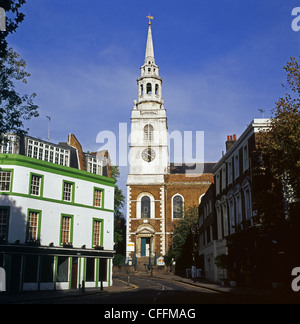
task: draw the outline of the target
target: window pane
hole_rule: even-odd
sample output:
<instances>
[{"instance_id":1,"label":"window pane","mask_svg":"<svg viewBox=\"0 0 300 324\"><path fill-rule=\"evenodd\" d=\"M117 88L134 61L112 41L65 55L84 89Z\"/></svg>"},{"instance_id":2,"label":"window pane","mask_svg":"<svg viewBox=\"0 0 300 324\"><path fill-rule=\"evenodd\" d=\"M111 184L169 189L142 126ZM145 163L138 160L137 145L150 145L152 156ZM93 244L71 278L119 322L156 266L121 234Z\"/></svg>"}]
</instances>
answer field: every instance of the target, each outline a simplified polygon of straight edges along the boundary
<instances>
[{"instance_id":1,"label":"window pane","mask_svg":"<svg viewBox=\"0 0 300 324\"><path fill-rule=\"evenodd\" d=\"M96 158L92 156L88 156L86 160L87 166L87 172L95 174L102 175L102 160L98 158Z\"/></svg>"},{"instance_id":2,"label":"window pane","mask_svg":"<svg viewBox=\"0 0 300 324\"><path fill-rule=\"evenodd\" d=\"M39 213L37 212L29 212L28 225L28 235L27 240L30 241L34 241L38 239L38 225Z\"/></svg>"},{"instance_id":3,"label":"window pane","mask_svg":"<svg viewBox=\"0 0 300 324\"><path fill-rule=\"evenodd\" d=\"M101 246L101 221L96 221L95 219L94 224L94 231L93 242L93 246Z\"/></svg>"},{"instance_id":4,"label":"window pane","mask_svg":"<svg viewBox=\"0 0 300 324\"><path fill-rule=\"evenodd\" d=\"M147 142L152 142L153 140L153 130L154 130L152 125L149 124L145 126L144 129L144 140Z\"/></svg>"},{"instance_id":5,"label":"window pane","mask_svg":"<svg viewBox=\"0 0 300 324\"><path fill-rule=\"evenodd\" d=\"M28 148L27 156L30 157L32 157L32 145L29 145Z\"/></svg>"},{"instance_id":6,"label":"window pane","mask_svg":"<svg viewBox=\"0 0 300 324\"><path fill-rule=\"evenodd\" d=\"M36 147L34 147L33 154L33 158L37 159L38 153L38 148Z\"/></svg>"},{"instance_id":7,"label":"window pane","mask_svg":"<svg viewBox=\"0 0 300 324\"><path fill-rule=\"evenodd\" d=\"M99 281L107 281L107 259L99 259Z\"/></svg>"},{"instance_id":8,"label":"window pane","mask_svg":"<svg viewBox=\"0 0 300 324\"><path fill-rule=\"evenodd\" d=\"M26 255L25 258L24 280L25 283L33 283L37 282L38 272L38 256L36 255Z\"/></svg>"},{"instance_id":9,"label":"window pane","mask_svg":"<svg viewBox=\"0 0 300 324\"><path fill-rule=\"evenodd\" d=\"M102 191L100 190L95 189L94 198L94 206L97 207L102 207Z\"/></svg>"},{"instance_id":10,"label":"window pane","mask_svg":"<svg viewBox=\"0 0 300 324\"><path fill-rule=\"evenodd\" d=\"M6 240L7 238L8 221L8 217L9 209L7 208L2 208L4 207L0 208L0 239Z\"/></svg>"},{"instance_id":11,"label":"window pane","mask_svg":"<svg viewBox=\"0 0 300 324\"><path fill-rule=\"evenodd\" d=\"M58 257L57 275L57 281L60 282L68 282L68 257Z\"/></svg>"},{"instance_id":12,"label":"window pane","mask_svg":"<svg viewBox=\"0 0 300 324\"><path fill-rule=\"evenodd\" d=\"M34 195L39 196L40 194L40 190L41 178L40 176L32 175L31 184L31 195Z\"/></svg>"},{"instance_id":13,"label":"window pane","mask_svg":"<svg viewBox=\"0 0 300 324\"><path fill-rule=\"evenodd\" d=\"M41 160L43 160L43 150L41 147L39 150L39 157L37 157Z\"/></svg>"},{"instance_id":14,"label":"window pane","mask_svg":"<svg viewBox=\"0 0 300 324\"><path fill-rule=\"evenodd\" d=\"M181 196L178 195L173 198L173 218L182 218L183 216L183 200Z\"/></svg>"},{"instance_id":15,"label":"window pane","mask_svg":"<svg viewBox=\"0 0 300 324\"><path fill-rule=\"evenodd\" d=\"M72 193L73 185L72 183L64 182L64 187L63 200L66 201L72 201Z\"/></svg>"},{"instance_id":16,"label":"window pane","mask_svg":"<svg viewBox=\"0 0 300 324\"><path fill-rule=\"evenodd\" d=\"M54 262L54 257L52 256L41 256L41 282L53 282L53 276L54 270L53 272Z\"/></svg>"},{"instance_id":17,"label":"window pane","mask_svg":"<svg viewBox=\"0 0 300 324\"><path fill-rule=\"evenodd\" d=\"M63 217L62 220L62 225L61 242L62 244L67 243L71 243L70 240L70 228L71 218L69 217Z\"/></svg>"},{"instance_id":18,"label":"window pane","mask_svg":"<svg viewBox=\"0 0 300 324\"><path fill-rule=\"evenodd\" d=\"M95 259L91 258L87 258L86 263L86 282L91 282L95 281Z\"/></svg>"},{"instance_id":19,"label":"window pane","mask_svg":"<svg viewBox=\"0 0 300 324\"><path fill-rule=\"evenodd\" d=\"M149 212L151 212L150 203L150 198L148 196L144 196L141 201L141 218L150 218L151 213Z\"/></svg>"},{"instance_id":20,"label":"window pane","mask_svg":"<svg viewBox=\"0 0 300 324\"><path fill-rule=\"evenodd\" d=\"M0 172L0 191L10 191L11 176L11 172L1 171Z\"/></svg>"}]
</instances>

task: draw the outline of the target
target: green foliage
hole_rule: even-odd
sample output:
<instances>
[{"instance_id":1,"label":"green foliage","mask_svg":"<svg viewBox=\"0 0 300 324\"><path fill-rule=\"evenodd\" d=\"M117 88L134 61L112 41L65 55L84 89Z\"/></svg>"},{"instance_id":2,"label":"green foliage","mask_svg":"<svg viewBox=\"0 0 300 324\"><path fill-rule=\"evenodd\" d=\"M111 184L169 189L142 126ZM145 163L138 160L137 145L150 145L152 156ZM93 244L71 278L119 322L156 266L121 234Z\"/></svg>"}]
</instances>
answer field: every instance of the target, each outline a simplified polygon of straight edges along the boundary
<instances>
[{"instance_id":1,"label":"green foliage","mask_svg":"<svg viewBox=\"0 0 300 324\"><path fill-rule=\"evenodd\" d=\"M125 257L121 254L115 254L113 261L113 265L115 266L122 265L124 258Z\"/></svg>"},{"instance_id":2,"label":"green foliage","mask_svg":"<svg viewBox=\"0 0 300 324\"><path fill-rule=\"evenodd\" d=\"M0 135L9 132L13 132L17 134L25 133L24 128L23 121L38 116L38 106L33 103L33 100L36 96L36 94L28 95L27 94L21 95L17 92L15 85L18 80L23 83L27 83L27 78L31 75L26 70L26 62L19 57L19 55L10 48L7 55L2 59L0 59Z\"/></svg>"},{"instance_id":3,"label":"green foliage","mask_svg":"<svg viewBox=\"0 0 300 324\"><path fill-rule=\"evenodd\" d=\"M258 206L258 210L264 210L260 214L267 218L268 223L276 223L276 219L284 218L282 196L283 186L292 188L294 194L298 191L299 196L300 162L300 66L299 61L292 57L285 67L287 82L283 85L287 92L284 97L280 98L276 103L271 120L270 131L262 131L260 134L259 145L263 155L264 162L264 166L260 168L261 174L269 177L270 186L266 191L266 198L269 198L271 205L266 200L264 205ZM267 205L273 207L273 216L271 211L267 214L265 210Z\"/></svg>"},{"instance_id":4,"label":"green foliage","mask_svg":"<svg viewBox=\"0 0 300 324\"><path fill-rule=\"evenodd\" d=\"M171 260L173 257L176 262L182 257L186 248L191 251L192 247L191 241L192 243L191 234L191 228L194 227L197 234L198 230L198 221L199 215L198 210L198 206L195 205L184 210L184 217L176 222L176 225L174 230L173 237L172 245L170 249L164 259ZM192 254L191 252L188 254Z\"/></svg>"},{"instance_id":5,"label":"green foliage","mask_svg":"<svg viewBox=\"0 0 300 324\"><path fill-rule=\"evenodd\" d=\"M292 57L291 59L284 68L286 70L287 82L284 86L289 93L287 93L277 101L275 109L273 111L273 115L271 123L271 131L263 134L262 139L260 143L264 153L268 156L269 162L269 166L273 175L278 179L282 177L282 175L287 174L291 185L293 186L300 180L300 66L299 61Z\"/></svg>"},{"instance_id":6,"label":"green foliage","mask_svg":"<svg viewBox=\"0 0 300 324\"><path fill-rule=\"evenodd\" d=\"M115 247L116 253L120 255L125 256L126 250L126 222L122 211L124 207L125 203L125 196L124 196L122 191L118 186L116 183L115 189L114 204L115 204L114 209L114 237ZM117 181L120 176L119 166L112 166L112 177Z\"/></svg>"},{"instance_id":7,"label":"green foliage","mask_svg":"<svg viewBox=\"0 0 300 324\"><path fill-rule=\"evenodd\" d=\"M21 9L22 5L26 3L26 0L0 0L0 7L4 9L6 12L6 31L2 32L0 32L0 59L5 57L8 53L8 48L7 50L8 45L6 39L8 35L14 32L15 32L18 27L19 24L23 21L25 16L21 11L20 13L20 7Z\"/></svg>"}]
</instances>

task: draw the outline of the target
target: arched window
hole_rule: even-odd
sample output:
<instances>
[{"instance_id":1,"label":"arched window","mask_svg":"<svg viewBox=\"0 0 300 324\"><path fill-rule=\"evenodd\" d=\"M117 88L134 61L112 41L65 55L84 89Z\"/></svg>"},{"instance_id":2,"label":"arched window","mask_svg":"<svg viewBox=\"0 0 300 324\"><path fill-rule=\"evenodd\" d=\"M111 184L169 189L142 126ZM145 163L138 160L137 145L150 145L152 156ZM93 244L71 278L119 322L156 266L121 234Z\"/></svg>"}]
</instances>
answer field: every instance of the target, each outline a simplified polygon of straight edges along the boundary
<instances>
[{"instance_id":1,"label":"arched window","mask_svg":"<svg viewBox=\"0 0 300 324\"><path fill-rule=\"evenodd\" d=\"M145 94L144 93L144 89L142 84L140 87L141 91L141 95Z\"/></svg>"},{"instance_id":2,"label":"arched window","mask_svg":"<svg viewBox=\"0 0 300 324\"><path fill-rule=\"evenodd\" d=\"M157 83L155 86L155 95L159 95L159 86Z\"/></svg>"},{"instance_id":3,"label":"arched window","mask_svg":"<svg viewBox=\"0 0 300 324\"><path fill-rule=\"evenodd\" d=\"M174 219L178 219L183 218L184 210L184 206L183 197L180 195L178 194L174 196L172 200L172 205L173 217Z\"/></svg>"},{"instance_id":4,"label":"arched window","mask_svg":"<svg viewBox=\"0 0 300 324\"><path fill-rule=\"evenodd\" d=\"M141 218L150 218L151 212L151 210L150 197L146 196L143 196L141 200Z\"/></svg>"},{"instance_id":5,"label":"arched window","mask_svg":"<svg viewBox=\"0 0 300 324\"><path fill-rule=\"evenodd\" d=\"M152 94L152 84L151 83L147 83L147 94Z\"/></svg>"},{"instance_id":6,"label":"arched window","mask_svg":"<svg viewBox=\"0 0 300 324\"><path fill-rule=\"evenodd\" d=\"M153 132L154 130L152 125L148 124L144 127L144 138L145 142L147 142L148 143L153 141Z\"/></svg>"}]
</instances>

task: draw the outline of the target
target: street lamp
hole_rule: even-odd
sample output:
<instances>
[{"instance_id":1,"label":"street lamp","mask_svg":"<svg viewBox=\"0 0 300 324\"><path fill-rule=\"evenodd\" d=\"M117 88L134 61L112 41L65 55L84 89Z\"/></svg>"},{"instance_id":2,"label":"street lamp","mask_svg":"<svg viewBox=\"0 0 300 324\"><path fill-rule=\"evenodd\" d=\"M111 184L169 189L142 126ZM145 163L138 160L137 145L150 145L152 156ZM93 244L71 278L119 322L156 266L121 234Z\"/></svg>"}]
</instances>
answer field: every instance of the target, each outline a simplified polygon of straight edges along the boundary
<instances>
[{"instance_id":1,"label":"street lamp","mask_svg":"<svg viewBox=\"0 0 300 324\"><path fill-rule=\"evenodd\" d=\"M193 263L192 268L192 273L193 281L195 282L196 275L196 271L195 256L195 238L196 230L195 226L192 226L191 229L192 237L193 241L192 252Z\"/></svg>"}]
</instances>

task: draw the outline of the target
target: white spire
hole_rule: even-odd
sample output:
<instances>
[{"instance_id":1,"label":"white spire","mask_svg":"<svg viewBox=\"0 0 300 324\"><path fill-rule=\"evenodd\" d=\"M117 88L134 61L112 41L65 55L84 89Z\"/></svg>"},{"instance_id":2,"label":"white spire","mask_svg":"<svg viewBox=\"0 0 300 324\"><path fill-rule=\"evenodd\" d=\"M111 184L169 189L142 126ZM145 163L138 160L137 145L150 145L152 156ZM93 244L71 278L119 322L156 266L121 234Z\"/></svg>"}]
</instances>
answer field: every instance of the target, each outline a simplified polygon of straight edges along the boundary
<instances>
[{"instance_id":1,"label":"white spire","mask_svg":"<svg viewBox=\"0 0 300 324\"><path fill-rule=\"evenodd\" d=\"M149 19L149 25L147 41L146 50L145 60L145 64L147 64L150 62L152 63L150 64L155 64L154 53L153 40L152 35L151 24L151 20L155 19L149 14L150 15L146 17Z\"/></svg>"},{"instance_id":2,"label":"white spire","mask_svg":"<svg viewBox=\"0 0 300 324\"><path fill-rule=\"evenodd\" d=\"M150 15L146 17L150 20L149 21L147 43L146 47L145 62L141 69L141 77L137 80L139 89L139 96L137 102L134 103L134 107L137 108L137 107L141 108L140 103L151 103L151 107L153 108L153 103L157 104L160 110L163 106L162 99L162 80L159 75L159 67L155 64L154 51L151 26L151 20L154 18Z\"/></svg>"}]
</instances>

